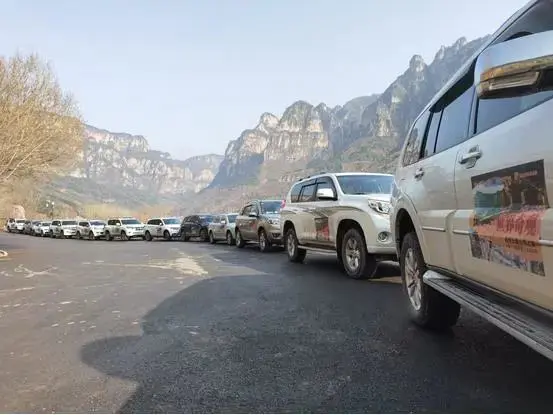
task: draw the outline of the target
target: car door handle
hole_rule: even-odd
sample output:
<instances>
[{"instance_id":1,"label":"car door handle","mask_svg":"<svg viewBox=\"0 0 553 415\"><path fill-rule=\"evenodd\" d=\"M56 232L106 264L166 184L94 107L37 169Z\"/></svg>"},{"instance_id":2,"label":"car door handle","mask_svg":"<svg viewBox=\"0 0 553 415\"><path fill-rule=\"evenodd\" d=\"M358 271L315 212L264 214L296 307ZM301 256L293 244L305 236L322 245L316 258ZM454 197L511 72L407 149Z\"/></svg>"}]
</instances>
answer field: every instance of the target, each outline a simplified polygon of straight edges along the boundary
<instances>
[{"instance_id":1,"label":"car door handle","mask_svg":"<svg viewBox=\"0 0 553 415\"><path fill-rule=\"evenodd\" d=\"M482 156L482 152L480 150L476 149L471 149L471 151L460 156L459 160L459 164L463 165L467 163L468 161L472 160L476 161L477 160Z\"/></svg>"},{"instance_id":2,"label":"car door handle","mask_svg":"<svg viewBox=\"0 0 553 415\"><path fill-rule=\"evenodd\" d=\"M424 174L424 170L421 168L420 168L416 170L414 174L414 177L417 179L421 178Z\"/></svg>"}]
</instances>

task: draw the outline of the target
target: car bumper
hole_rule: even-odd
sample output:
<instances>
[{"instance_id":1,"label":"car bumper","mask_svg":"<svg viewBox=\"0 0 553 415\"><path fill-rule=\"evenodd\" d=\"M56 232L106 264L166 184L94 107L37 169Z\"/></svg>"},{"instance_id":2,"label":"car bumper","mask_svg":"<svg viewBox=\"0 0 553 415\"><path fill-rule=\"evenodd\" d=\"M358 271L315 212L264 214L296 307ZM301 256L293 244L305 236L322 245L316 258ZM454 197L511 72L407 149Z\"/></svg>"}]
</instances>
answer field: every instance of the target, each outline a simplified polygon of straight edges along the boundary
<instances>
[{"instance_id":1,"label":"car bumper","mask_svg":"<svg viewBox=\"0 0 553 415\"><path fill-rule=\"evenodd\" d=\"M283 240L281 231L280 227L273 227L268 229L267 235L272 244L281 245Z\"/></svg>"},{"instance_id":2,"label":"car bumper","mask_svg":"<svg viewBox=\"0 0 553 415\"><path fill-rule=\"evenodd\" d=\"M125 230L126 233L129 238L138 237L144 237L145 233L145 230Z\"/></svg>"},{"instance_id":3,"label":"car bumper","mask_svg":"<svg viewBox=\"0 0 553 415\"><path fill-rule=\"evenodd\" d=\"M75 236L77 232L76 230L68 229L63 229L62 231L65 236Z\"/></svg>"}]
</instances>

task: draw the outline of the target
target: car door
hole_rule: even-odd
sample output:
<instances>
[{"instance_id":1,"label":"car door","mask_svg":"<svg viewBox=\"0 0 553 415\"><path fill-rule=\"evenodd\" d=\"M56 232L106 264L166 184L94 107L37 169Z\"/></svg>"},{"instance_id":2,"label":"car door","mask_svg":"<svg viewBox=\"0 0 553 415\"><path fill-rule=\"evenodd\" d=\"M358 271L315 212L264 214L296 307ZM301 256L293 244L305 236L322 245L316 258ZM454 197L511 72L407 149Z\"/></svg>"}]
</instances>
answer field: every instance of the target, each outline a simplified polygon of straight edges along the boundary
<instances>
[{"instance_id":1,"label":"car door","mask_svg":"<svg viewBox=\"0 0 553 415\"><path fill-rule=\"evenodd\" d=\"M553 309L553 281L546 276L553 273L553 213L551 207L553 191L553 146L550 133L553 129L553 91L545 91L505 98L477 99L471 127L472 138L461 146L457 157L455 183L459 208L454 217L452 241L457 273L499 290L549 309ZM553 29L553 5L543 2L536 5L513 27L509 29L496 44L506 41L519 32L536 33ZM526 56L521 49L520 56Z\"/></svg>"},{"instance_id":2,"label":"car door","mask_svg":"<svg viewBox=\"0 0 553 415\"><path fill-rule=\"evenodd\" d=\"M313 244L315 241L315 218L314 213L315 207L313 203L315 201L316 185L316 178L302 183L300 193L296 203L294 205L295 211L295 215L294 219L296 227L296 232L298 239L301 244Z\"/></svg>"},{"instance_id":3,"label":"car door","mask_svg":"<svg viewBox=\"0 0 553 415\"><path fill-rule=\"evenodd\" d=\"M163 235L163 228L164 224L162 219L155 219L153 224L154 224L155 237L162 237Z\"/></svg>"},{"instance_id":4,"label":"car door","mask_svg":"<svg viewBox=\"0 0 553 415\"><path fill-rule=\"evenodd\" d=\"M251 205L247 204L249 205L244 206L238 216L236 220L236 229L237 227L242 235L243 239L244 238L244 234L242 232L242 228L246 228L247 226L247 221Z\"/></svg>"},{"instance_id":5,"label":"car door","mask_svg":"<svg viewBox=\"0 0 553 415\"><path fill-rule=\"evenodd\" d=\"M240 228L243 239L250 241L257 240L257 223L259 215L259 209L256 203L252 203L245 208L245 213L242 218L243 223Z\"/></svg>"},{"instance_id":6,"label":"car door","mask_svg":"<svg viewBox=\"0 0 553 415\"><path fill-rule=\"evenodd\" d=\"M454 177L458 145L464 142L467 138L474 92L473 79L473 70L467 70L465 74L430 108L423 113L415 123L408 137L409 141L402 161L406 166L395 179L405 191L405 195L416 209L421 231L421 242L426 262L430 265L449 270L454 268L448 232L450 219L457 209ZM413 148L408 148L411 143Z\"/></svg>"},{"instance_id":7,"label":"car door","mask_svg":"<svg viewBox=\"0 0 553 415\"><path fill-rule=\"evenodd\" d=\"M214 230L214 235L217 240L224 239L225 237L225 227L228 222L226 215L220 215L222 216L218 216L214 217L212 226Z\"/></svg>"},{"instance_id":8,"label":"car door","mask_svg":"<svg viewBox=\"0 0 553 415\"><path fill-rule=\"evenodd\" d=\"M338 204L336 200L320 199L316 196L319 189L331 189L335 196L337 193L336 187L332 178L328 176L323 176L316 179L316 188L311 203L313 207L311 211L311 218L313 225L313 242L321 247L330 248L335 246L334 234L336 236L336 229L329 229L332 225L332 221L329 220L333 213L337 211Z\"/></svg>"}]
</instances>

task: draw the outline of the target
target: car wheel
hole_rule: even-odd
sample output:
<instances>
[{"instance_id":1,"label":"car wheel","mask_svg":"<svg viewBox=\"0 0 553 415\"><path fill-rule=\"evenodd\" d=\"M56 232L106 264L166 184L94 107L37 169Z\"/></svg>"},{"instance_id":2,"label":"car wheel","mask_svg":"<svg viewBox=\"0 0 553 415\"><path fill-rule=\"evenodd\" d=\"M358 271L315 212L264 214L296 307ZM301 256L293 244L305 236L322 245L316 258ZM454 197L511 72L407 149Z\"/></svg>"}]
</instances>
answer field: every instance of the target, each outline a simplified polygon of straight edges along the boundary
<instances>
[{"instance_id":1,"label":"car wheel","mask_svg":"<svg viewBox=\"0 0 553 415\"><path fill-rule=\"evenodd\" d=\"M403 287L408 299L408 306L411 319L420 326L436 330L445 330L456 324L460 314L460 305L448 297L430 287L423 282L423 276L427 269L419 242L415 232L411 232L404 237L401 247L400 258L400 267Z\"/></svg>"},{"instance_id":2,"label":"car wheel","mask_svg":"<svg viewBox=\"0 0 553 415\"><path fill-rule=\"evenodd\" d=\"M144 237L146 241L152 241L153 238L152 237L151 233L148 231L146 231Z\"/></svg>"},{"instance_id":3,"label":"car wheel","mask_svg":"<svg viewBox=\"0 0 553 415\"><path fill-rule=\"evenodd\" d=\"M367 279L373 277L377 266L377 262L374 257L367 252L365 241L360 231L356 228L350 228L345 234L342 241L341 250L342 254L343 268L348 276L353 279Z\"/></svg>"},{"instance_id":4,"label":"car wheel","mask_svg":"<svg viewBox=\"0 0 553 415\"><path fill-rule=\"evenodd\" d=\"M80 240L82 239L81 234L82 233L78 232L76 234L76 239Z\"/></svg>"},{"instance_id":5,"label":"car wheel","mask_svg":"<svg viewBox=\"0 0 553 415\"><path fill-rule=\"evenodd\" d=\"M215 244L216 242L214 238L213 233L211 230L209 233L209 240L210 244Z\"/></svg>"},{"instance_id":6,"label":"car wheel","mask_svg":"<svg viewBox=\"0 0 553 415\"><path fill-rule=\"evenodd\" d=\"M167 230L165 230L163 234L164 240L169 241L171 240L171 235L169 231Z\"/></svg>"},{"instance_id":7,"label":"car wheel","mask_svg":"<svg viewBox=\"0 0 553 415\"><path fill-rule=\"evenodd\" d=\"M60 232L60 239L65 239L65 235L63 230L61 231Z\"/></svg>"},{"instance_id":8,"label":"car wheel","mask_svg":"<svg viewBox=\"0 0 553 415\"><path fill-rule=\"evenodd\" d=\"M110 233L111 232L106 231L105 234L105 240L108 241L112 241L112 237Z\"/></svg>"},{"instance_id":9,"label":"car wheel","mask_svg":"<svg viewBox=\"0 0 553 415\"><path fill-rule=\"evenodd\" d=\"M88 240L95 240L95 237L93 232L91 230L88 234Z\"/></svg>"},{"instance_id":10,"label":"car wheel","mask_svg":"<svg viewBox=\"0 0 553 415\"><path fill-rule=\"evenodd\" d=\"M129 239L129 238L125 231L121 231L120 237L122 241L128 241Z\"/></svg>"},{"instance_id":11,"label":"car wheel","mask_svg":"<svg viewBox=\"0 0 553 415\"><path fill-rule=\"evenodd\" d=\"M200 232L199 236L201 241L204 242L208 241L208 237L206 229L201 229Z\"/></svg>"},{"instance_id":12,"label":"car wheel","mask_svg":"<svg viewBox=\"0 0 553 415\"><path fill-rule=\"evenodd\" d=\"M260 252L264 253L269 251L271 247L271 243L268 238L265 230L261 229L259 232L258 236Z\"/></svg>"},{"instance_id":13,"label":"car wheel","mask_svg":"<svg viewBox=\"0 0 553 415\"><path fill-rule=\"evenodd\" d=\"M226 238L227 245L231 246L235 244L235 241L230 231L227 231Z\"/></svg>"},{"instance_id":14,"label":"car wheel","mask_svg":"<svg viewBox=\"0 0 553 415\"><path fill-rule=\"evenodd\" d=\"M241 235L241 234L240 230L236 230L236 246L239 248L243 248L246 244L246 243L243 239Z\"/></svg>"},{"instance_id":15,"label":"car wheel","mask_svg":"<svg viewBox=\"0 0 553 415\"><path fill-rule=\"evenodd\" d=\"M307 250L299 248L299 243L297 239L296 233L294 228L290 227L286 232L285 237L285 247L287 252L288 258L290 262L298 263L302 263L306 256Z\"/></svg>"}]
</instances>

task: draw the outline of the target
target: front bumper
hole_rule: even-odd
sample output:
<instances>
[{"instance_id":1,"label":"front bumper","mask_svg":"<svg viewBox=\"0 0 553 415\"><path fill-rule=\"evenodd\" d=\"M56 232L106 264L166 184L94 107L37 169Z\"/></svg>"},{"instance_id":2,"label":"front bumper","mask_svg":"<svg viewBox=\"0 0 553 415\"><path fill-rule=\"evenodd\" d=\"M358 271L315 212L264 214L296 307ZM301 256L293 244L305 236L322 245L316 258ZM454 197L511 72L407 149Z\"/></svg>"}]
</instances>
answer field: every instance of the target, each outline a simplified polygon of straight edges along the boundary
<instances>
[{"instance_id":1,"label":"front bumper","mask_svg":"<svg viewBox=\"0 0 553 415\"><path fill-rule=\"evenodd\" d=\"M72 236L76 235L77 231L76 229L61 229L61 230L65 236Z\"/></svg>"},{"instance_id":2,"label":"front bumper","mask_svg":"<svg viewBox=\"0 0 553 415\"><path fill-rule=\"evenodd\" d=\"M140 230L134 229L126 229L125 232L129 238L140 237L144 237L145 233L145 229Z\"/></svg>"},{"instance_id":3,"label":"front bumper","mask_svg":"<svg viewBox=\"0 0 553 415\"><path fill-rule=\"evenodd\" d=\"M274 225L267 229L267 234L268 238L272 244L277 245L282 245L283 241L280 225Z\"/></svg>"}]
</instances>

